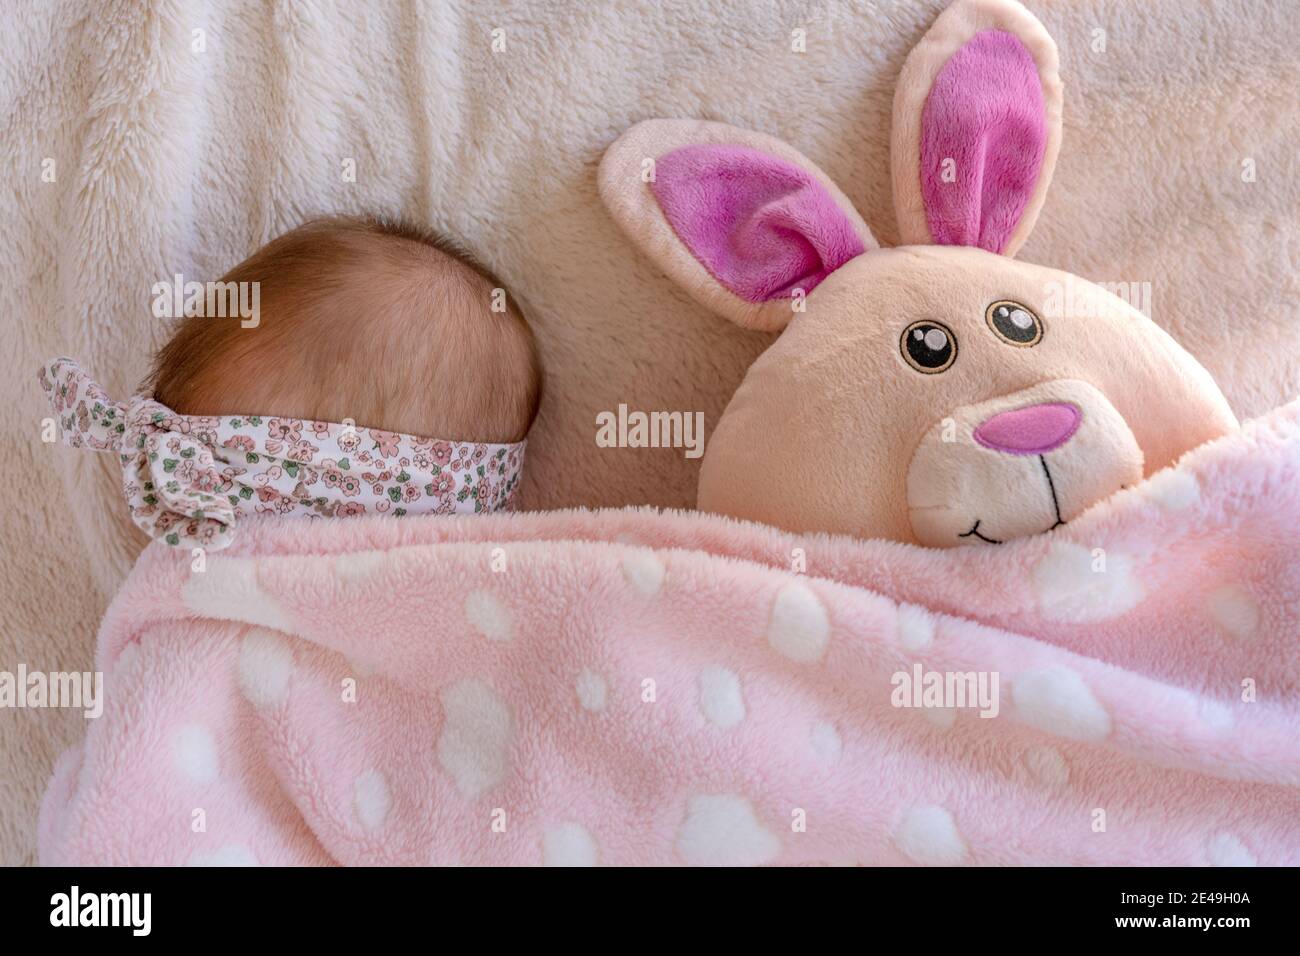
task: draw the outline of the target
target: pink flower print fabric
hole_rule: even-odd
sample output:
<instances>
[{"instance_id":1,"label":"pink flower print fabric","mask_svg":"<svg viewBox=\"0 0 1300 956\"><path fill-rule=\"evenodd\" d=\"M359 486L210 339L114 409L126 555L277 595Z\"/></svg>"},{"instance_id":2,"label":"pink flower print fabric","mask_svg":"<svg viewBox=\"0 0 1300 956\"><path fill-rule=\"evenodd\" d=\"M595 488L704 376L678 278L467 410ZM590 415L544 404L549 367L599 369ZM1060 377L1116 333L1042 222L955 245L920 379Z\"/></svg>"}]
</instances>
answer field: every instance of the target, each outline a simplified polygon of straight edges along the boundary
<instances>
[{"instance_id":1,"label":"pink flower print fabric","mask_svg":"<svg viewBox=\"0 0 1300 956\"><path fill-rule=\"evenodd\" d=\"M230 544L239 517L254 514L349 517L371 514L474 514L509 509L518 483L526 443L476 443L417 437L357 426L253 415L186 417L143 395L118 404L72 360L60 357L41 370L38 377L59 422L63 441L70 446L118 453L123 470L123 488L134 522L152 536L175 546L221 549Z\"/></svg>"}]
</instances>

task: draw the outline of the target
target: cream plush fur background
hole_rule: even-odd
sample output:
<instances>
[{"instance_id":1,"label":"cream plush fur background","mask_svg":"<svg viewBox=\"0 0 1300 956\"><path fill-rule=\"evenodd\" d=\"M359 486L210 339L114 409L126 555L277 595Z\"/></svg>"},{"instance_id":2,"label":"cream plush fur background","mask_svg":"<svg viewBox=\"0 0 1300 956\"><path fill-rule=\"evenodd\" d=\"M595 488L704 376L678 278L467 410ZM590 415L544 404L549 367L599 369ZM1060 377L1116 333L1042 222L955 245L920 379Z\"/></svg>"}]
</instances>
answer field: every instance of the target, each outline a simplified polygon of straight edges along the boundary
<instances>
[{"instance_id":1,"label":"cream plush fur background","mask_svg":"<svg viewBox=\"0 0 1300 956\"><path fill-rule=\"evenodd\" d=\"M0 320L4 326L0 475L9 493L0 528L0 669L90 669L96 621L141 544L126 521L109 460L40 444L43 405L34 370L48 356L71 354L121 396L139 381L167 326L150 316L150 284L180 271L188 279L212 279L264 241L311 215L333 211L401 213L455 234L507 279L536 326L548 372L548 392L530 446L526 505L692 504L698 464L673 451L596 448L595 412L618 407L704 411L709 428L767 338L708 316L634 253L599 204L594 172L602 150L634 121L655 116L700 116L784 138L822 167L857 205L883 245L895 241L888 162L890 104L901 61L944 5L942 0L848 4L706 0L522 3L127 2L10 2L0 36ZM1151 314L1210 369L1242 418L1259 413L1300 392L1300 180L1297 169L1300 20L1289 0L1030 0L1061 49L1065 132L1053 187L1022 257L1107 282L1151 282ZM85 732L82 717L69 711L0 711L0 863L31 862L37 803L56 754ZM807 53L791 53L791 30L807 29ZM43 159L55 160L56 182L41 181ZM1256 182L1241 181L1244 158L1255 160ZM356 183L342 180L342 162L356 160ZM383 374L381 369L339 368L339 376ZM503 29L506 51L492 52L492 30ZM194 29L205 30L206 51L193 51ZM1105 53L1092 50L1096 29L1106 30Z\"/></svg>"}]
</instances>

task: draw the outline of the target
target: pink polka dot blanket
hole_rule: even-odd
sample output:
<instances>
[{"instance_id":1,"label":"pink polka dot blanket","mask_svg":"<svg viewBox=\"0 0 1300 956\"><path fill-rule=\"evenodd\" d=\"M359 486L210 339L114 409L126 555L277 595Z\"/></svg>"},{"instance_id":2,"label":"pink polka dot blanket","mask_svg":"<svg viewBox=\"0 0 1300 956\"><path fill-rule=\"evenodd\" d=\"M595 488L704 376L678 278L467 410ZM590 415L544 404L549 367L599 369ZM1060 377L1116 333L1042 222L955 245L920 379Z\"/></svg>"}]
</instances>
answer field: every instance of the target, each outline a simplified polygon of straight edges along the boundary
<instances>
[{"instance_id":1,"label":"pink polka dot blanket","mask_svg":"<svg viewBox=\"0 0 1300 956\"><path fill-rule=\"evenodd\" d=\"M800 536L712 515L631 510L340 522L250 521L232 547L201 562L156 541L144 554L101 625L97 667L106 673L103 712L58 765L40 813L40 857L45 864L1051 864L1300 865L1300 402L1214 441L1051 533L994 547L941 550L823 535Z\"/></svg>"},{"instance_id":2,"label":"pink polka dot blanket","mask_svg":"<svg viewBox=\"0 0 1300 956\"><path fill-rule=\"evenodd\" d=\"M144 395L118 403L72 360L60 357L41 369L38 378L57 417L61 439L69 446L116 453L123 470L123 490L133 521L145 532L174 546L218 550L231 544L238 517L256 514L347 518L377 514L389 515L483 513L509 507L517 485L526 443L492 444L423 438L344 423L330 423L253 414L210 416L181 415Z\"/></svg>"}]
</instances>

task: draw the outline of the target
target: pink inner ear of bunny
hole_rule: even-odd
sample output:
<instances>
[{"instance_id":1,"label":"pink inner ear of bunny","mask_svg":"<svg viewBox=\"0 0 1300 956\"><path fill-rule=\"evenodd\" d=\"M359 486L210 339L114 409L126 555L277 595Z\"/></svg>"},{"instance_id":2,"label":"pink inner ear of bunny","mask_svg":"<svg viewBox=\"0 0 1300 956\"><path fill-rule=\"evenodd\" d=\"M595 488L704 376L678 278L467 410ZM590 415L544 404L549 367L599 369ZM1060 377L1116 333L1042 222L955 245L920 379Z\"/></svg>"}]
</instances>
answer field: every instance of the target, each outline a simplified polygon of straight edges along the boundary
<instances>
[{"instance_id":1,"label":"pink inner ear of bunny","mask_svg":"<svg viewBox=\"0 0 1300 956\"><path fill-rule=\"evenodd\" d=\"M740 298L755 303L792 296L797 288L809 293L833 271L865 251L864 242L843 210L822 184L800 166L754 149L734 145L702 144L678 148L657 158L651 189L665 217L679 239L716 280Z\"/></svg>"},{"instance_id":2,"label":"pink inner ear of bunny","mask_svg":"<svg viewBox=\"0 0 1300 956\"><path fill-rule=\"evenodd\" d=\"M1047 138L1044 98L1034 58L1018 38L1001 30L981 30L949 59L935 79L923 110L921 128L921 186L930 232L936 244L973 246L1002 253L1033 194L1042 166Z\"/></svg>"}]
</instances>

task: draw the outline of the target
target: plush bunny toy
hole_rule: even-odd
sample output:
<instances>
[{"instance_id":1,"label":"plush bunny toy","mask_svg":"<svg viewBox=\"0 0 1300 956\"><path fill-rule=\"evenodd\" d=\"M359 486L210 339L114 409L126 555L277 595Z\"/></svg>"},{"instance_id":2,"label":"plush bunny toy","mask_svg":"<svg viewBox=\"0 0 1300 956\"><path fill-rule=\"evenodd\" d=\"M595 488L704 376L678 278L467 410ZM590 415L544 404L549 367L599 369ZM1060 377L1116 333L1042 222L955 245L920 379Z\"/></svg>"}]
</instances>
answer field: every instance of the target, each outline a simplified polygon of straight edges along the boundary
<instances>
[{"instance_id":1,"label":"plush bunny toy","mask_svg":"<svg viewBox=\"0 0 1300 956\"><path fill-rule=\"evenodd\" d=\"M829 531L936 546L1002 541L1052 530L1102 499L1175 461L1184 451L1237 427L1233 414L1208 372L1154 323L1111 293L1072 275L1010 258L1028 237L1045 197L1061 138L1061 87L1056 46L1037 19L1012 0L959 0L942 14L906 60L895 94L891 148L894 198L902 246L882 250L843 193L805 157L781 141L713 122L653 119L632 127L607 151L600 168L601 194L613 217L650 258L699 302L745 329L784 331L751 368L714 430L703 463L698 494L699 509L803 531Z\"/></svg>"}]
</instances>

